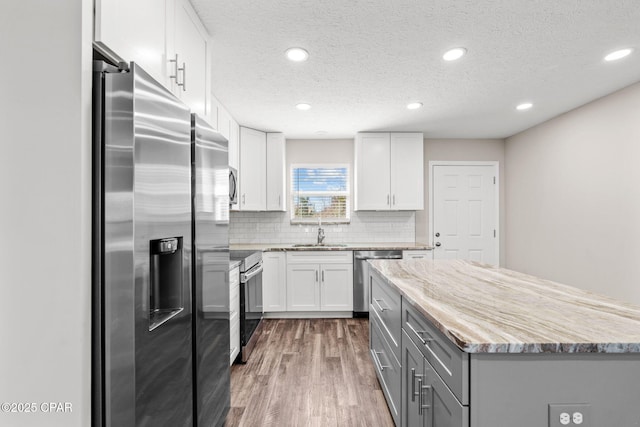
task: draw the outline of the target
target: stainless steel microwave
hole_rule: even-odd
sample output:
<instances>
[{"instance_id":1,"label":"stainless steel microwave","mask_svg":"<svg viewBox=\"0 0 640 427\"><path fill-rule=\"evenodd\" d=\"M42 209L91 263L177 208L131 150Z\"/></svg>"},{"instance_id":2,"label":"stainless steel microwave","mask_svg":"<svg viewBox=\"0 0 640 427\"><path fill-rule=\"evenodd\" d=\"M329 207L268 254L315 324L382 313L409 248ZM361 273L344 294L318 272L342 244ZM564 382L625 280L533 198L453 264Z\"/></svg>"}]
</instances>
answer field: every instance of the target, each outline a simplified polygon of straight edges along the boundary
<instances>
[{"instance_id":1,"label":"stainless steel microwave","mask_svg":"<svg viewBox=\"0 0 640 427\"><path fill-rule=\"evenodd\" d=\"M237 171L235 168L229 167L229 203L230 205L238 203L238 190Z\"/></svg>"}]
</instances>

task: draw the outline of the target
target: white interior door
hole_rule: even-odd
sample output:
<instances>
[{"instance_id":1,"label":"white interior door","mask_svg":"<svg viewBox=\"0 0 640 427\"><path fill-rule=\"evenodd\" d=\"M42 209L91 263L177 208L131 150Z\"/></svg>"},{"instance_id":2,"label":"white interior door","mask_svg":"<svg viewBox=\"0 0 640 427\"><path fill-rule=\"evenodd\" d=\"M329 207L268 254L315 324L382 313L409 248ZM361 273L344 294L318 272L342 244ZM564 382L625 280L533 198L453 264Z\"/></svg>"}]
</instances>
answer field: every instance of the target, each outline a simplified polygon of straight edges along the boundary
<instances>
[{"instance_id":1,"label":"white interior door","mask_svg":"<svg viewBox=\"0 0 640 427\"><path fill-rule=\"evenodd\" d=\"M498 238L498 217L497 164L478 165L470 164L459 164L443 165L433 164L431 185L432 193L432 225L431 229L434 248L434 259L466 259L494 265L499 265Z\"/></svg>"}]
</instances>

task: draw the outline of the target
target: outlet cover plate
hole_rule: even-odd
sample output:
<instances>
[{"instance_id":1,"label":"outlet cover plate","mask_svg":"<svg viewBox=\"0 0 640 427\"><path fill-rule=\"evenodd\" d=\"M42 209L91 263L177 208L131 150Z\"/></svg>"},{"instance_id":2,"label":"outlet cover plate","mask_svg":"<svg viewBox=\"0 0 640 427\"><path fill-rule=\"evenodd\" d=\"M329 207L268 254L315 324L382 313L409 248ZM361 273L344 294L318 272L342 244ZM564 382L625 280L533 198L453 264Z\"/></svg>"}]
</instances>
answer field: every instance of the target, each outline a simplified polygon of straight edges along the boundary
<instances>
[{"instance_id":1,"label":"outlet cover plate","mask_svg":"<svg viewBox=\"0 0 640 427\"><path fill-rule=\"evenodd\" d=\"M582 403L578 404L549 404L549 422L548 426L551 427L594 427L591 421L591 404ZM564 425L560 423L560 413L569 413L571 420L568 424ZM573 414L576 412L580 412L583 416L583 420L581 424L575 424L573 421Z\"/></svg>"}]
</instances>

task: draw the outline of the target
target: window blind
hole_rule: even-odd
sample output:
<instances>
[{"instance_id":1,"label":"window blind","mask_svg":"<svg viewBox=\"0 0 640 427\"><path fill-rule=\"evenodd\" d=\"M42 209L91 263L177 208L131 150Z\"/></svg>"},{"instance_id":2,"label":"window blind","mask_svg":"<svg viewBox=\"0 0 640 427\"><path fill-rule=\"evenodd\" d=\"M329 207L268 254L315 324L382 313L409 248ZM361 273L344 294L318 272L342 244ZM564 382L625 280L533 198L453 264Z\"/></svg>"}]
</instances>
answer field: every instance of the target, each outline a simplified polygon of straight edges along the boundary
<instances>
[{"instance_id":1,"label":"window blind","mask_svg":"<svg viewBox=\"0 0 640 427\"><path fill-rule=\"evenodd\" d=\"M349 174L349 165L292 165L291 172L291 195L292 199L291 220L299 222L315 222L321 219L328 222L348 222L350 213Z\"/></svg>"}]
</instances>

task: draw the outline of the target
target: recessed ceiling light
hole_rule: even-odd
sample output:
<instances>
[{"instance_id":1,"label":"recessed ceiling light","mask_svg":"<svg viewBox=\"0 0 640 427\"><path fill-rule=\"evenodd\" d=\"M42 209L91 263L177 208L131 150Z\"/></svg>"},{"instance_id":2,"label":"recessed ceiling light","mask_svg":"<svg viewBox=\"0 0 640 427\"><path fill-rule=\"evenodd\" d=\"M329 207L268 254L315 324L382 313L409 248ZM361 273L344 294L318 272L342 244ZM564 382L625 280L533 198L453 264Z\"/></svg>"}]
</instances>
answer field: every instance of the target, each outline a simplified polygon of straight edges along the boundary
<instances>
[{"instance_id":1,"label":"recessed ceiling light","mask_svg":"<svg viewBox=\"0 0 640 427\"><path fill-rule=\"evenodd\" d=\"M412 110L421 108L424 105L420 102L411 102L413 103L409 103L407 106L408 109Z\"/></svg>"},{"instance_id":2,"label":"recessed ceiling light","mask_svg":"<svg viewBox=\"0 0 640 427\"><path fill-rule=\"evenodd\" d=\"M310 109L311 107L311 105L306 103L300 103L296 105L296 107L297 109L305 111Z\"/></svg>"},{"instance_id":3,"label":"recessed ceiling light","mask_svg":"<svg viewBox=\"0 0 640 427\"><path fill-rule=\"evenodd\" d=\"M605 61L613 61L621 59L631 54L633 50L632 48L625 48L627 49L623 49L612 52L605 56Z\"/></svg>"},{"instance_id":4,"label":"recessed ceiling light","mask_svg":"<svg viewBox=\"0 0 640 427\"><path fill-rule=\"evenodd\" d=\"M297 47L293 47L286 50L286 55L289 60L296 62L302 62L307 60L309 56L309 54L305 49Z\"/></svg>"},{"instance_id":5,"label":"recessed ceiling light","mask_svg":"<svg viewBox=\"0 0 640 427\"><path fill-rule=\"evenodd\" d=\"M528 102L524 103L523 103L516 106L516 109L520 111L527 110L531 108L532 108L533 104Z\"/></svg>"},{"instance_id":6,"label":"recessed ceiling light","mask_svg":"<svg viewBox=\"0 0 640 427\"><path fill-rule=\"evenodd\" d=\"M446 61L453 61L459 59L466 54L467 50L462 47L458 47L460 48L455 48L448 51L443 55L443 59Z\"/></svg>"}]
</instances>

